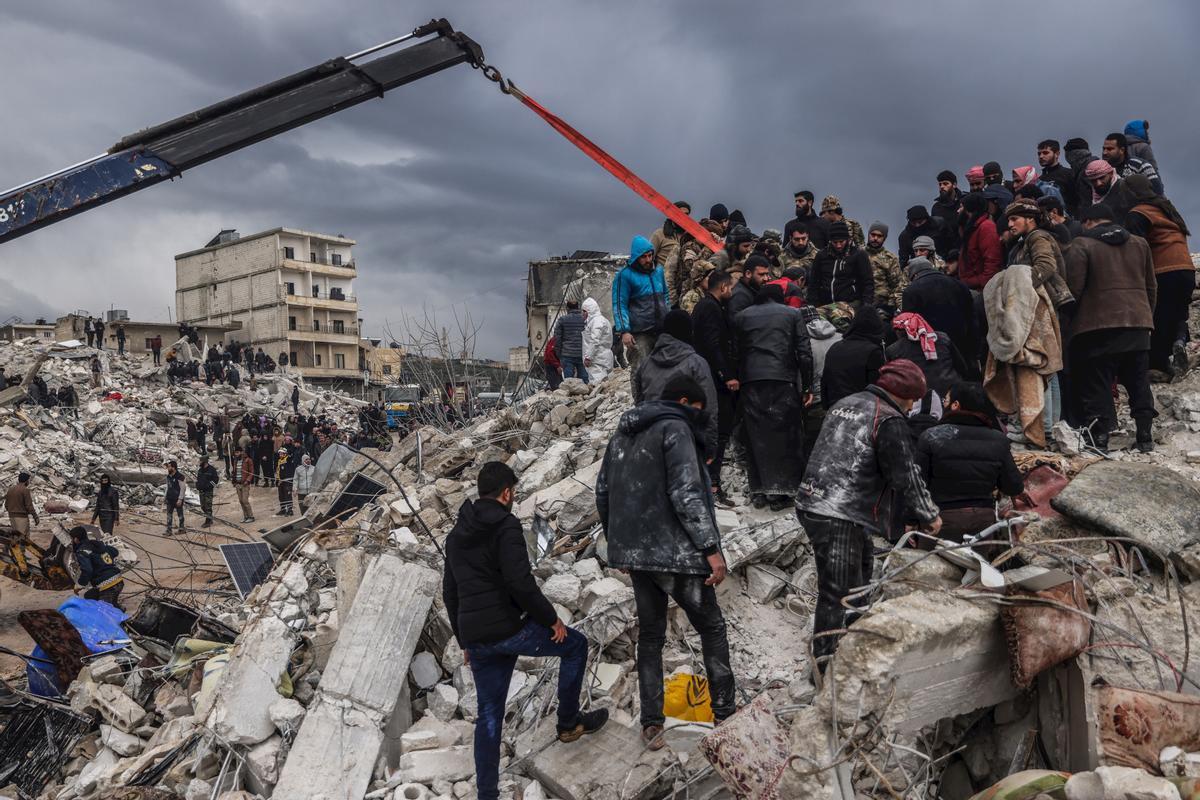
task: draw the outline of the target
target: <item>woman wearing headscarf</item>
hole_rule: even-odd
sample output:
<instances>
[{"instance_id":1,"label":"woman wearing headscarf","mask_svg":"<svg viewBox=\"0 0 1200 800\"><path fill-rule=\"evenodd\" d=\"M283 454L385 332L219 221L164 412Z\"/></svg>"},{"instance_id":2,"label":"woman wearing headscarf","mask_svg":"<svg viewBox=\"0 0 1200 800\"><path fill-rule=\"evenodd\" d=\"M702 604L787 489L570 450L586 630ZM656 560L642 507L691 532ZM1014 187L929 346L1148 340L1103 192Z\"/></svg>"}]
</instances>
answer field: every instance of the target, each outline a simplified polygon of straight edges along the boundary
<instances>
[{"instance_id":1,"label":"woman wearing headscarf","mask_svg":"<svg viewBox=\"0 0 1200 800\"><path fill-rule=\"evenodd\" d=\"M117 490L111 483L111 477L107 474L101 474L100 485L96 495L96 501L91 520L92 524L96 524L98 518L101 530L106 534L112 534L115 525L119 520L119 494Z\"/></svg>"},{"instance_id":2,"label":"woman wearing headscarf","mask_svg":"<svg viewBox=\"0 0 1200 800\"><path fill-rule=\"evenodd\" d=\"M1158 290L1154 314L1154 329L1151 336L1150 368L1178 377L1188 370L1185 342L1190 303L1196 283L1195 269L1191 259L1187 238L1190 234L1187 224L1169 198L1155 193L1149 180L1144 175L1134 174L1124 180L1135 203L1126 218L1126 227L1129 232L1144 238L1150 245Z\"/></svg>"},{"instance_id":3,"label":"woman wearing headscarf","mask_svg":"<svg viewBox=\"0 0 1200 800\"><path fill-rule=\"evenodd\" d=\"M957 274L960 280L969 288L975 291L982 291L985 285L1004 265L1004 250L994 222L989 215L987 202L981 193L968 193L962 199L963 213L960 217L960 238L964 245L961 251Z\"/></svg>"}]
</instances>

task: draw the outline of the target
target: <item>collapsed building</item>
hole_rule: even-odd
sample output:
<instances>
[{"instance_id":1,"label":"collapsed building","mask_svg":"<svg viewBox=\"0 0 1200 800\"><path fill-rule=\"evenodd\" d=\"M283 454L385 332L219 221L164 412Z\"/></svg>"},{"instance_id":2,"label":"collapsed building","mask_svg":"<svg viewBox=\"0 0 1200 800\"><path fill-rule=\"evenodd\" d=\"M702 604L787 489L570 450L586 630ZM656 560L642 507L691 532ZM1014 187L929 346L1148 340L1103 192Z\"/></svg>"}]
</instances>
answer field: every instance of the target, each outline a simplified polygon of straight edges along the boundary
<instances>
[{"instance_id":1,"label":"collapsed building","mask_svg":"<svg viewBox=\"0 0 1200 800\"><path fill-rule=\"evenodd\" d=\"M1107 459L1068 444L1063 454L1018 453L1032 501L983 561L963 546L928 552L876 542L875 578L852 598L858 610L824 676L812 669L810 642L817 581L810 547L794 513L753 509L737 469L725 485L738 505L716 511L731 576L717 591L727 619L741 711L715 731L705 711L698 640L674 608L663 658L668 681L692 686L669 716L664 751L646 751L637 726L636 613L628 576L609 568L592 491L604 449L630 399L624 370L596 387L573 379L454 429L420 428L386 451L332 448L321 456L310 508L270 530L236 531L238 542L268 542L274 558L244 598L229 575L209 569L199 592L164 592L134 547L121 549L127 569L148 585L137 608L71 649L44 643L63 696L38 696L17 681L0 738L0 796L92 800L100 798L471 798L475 689L440 600L441 546L483 463L503 459L519 474L517 514L524 524L533 571L561 617L592 642L584 702L609 708L611 722L598 734L567 745L554 738L555 659L521 658L510 685L500 786L513 798L754 798L1191 797L1200 775L1200 694L1190 643L1200 571L1200 378L1161 387L1160 448L1150 455L1116 452ZM79 512L97 470L111 470L131 492L133 505L153 506L163 459L195 464L181 440L185 418L200 412L277 412L287 405L291 379L274 375L254 389L190 384L170 388L154 368L113 358L105 375L123 397L99 390L73 413L20 405L0 393L0 478L7 486L19 468L35 473L39 506ZM28 340L0 350L10 375L40 371L50 381L86 381L85 347L46 351ZM341 395L304 391L304 402L352 419L357 405Z\"/></svg>"}]
</instances>

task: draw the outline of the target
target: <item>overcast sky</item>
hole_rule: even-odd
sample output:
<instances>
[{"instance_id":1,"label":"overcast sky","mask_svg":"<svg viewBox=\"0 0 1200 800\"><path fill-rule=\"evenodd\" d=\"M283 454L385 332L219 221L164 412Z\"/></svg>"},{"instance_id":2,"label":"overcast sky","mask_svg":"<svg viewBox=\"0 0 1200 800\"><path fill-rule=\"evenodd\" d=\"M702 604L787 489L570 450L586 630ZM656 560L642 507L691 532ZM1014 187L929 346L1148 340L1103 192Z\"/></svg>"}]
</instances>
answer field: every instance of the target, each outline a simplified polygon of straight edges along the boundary
<instances>
[{"instance_id":1,"label":"overcast sky","mask_svg":"<svg viewBox=\"0 0 1200 800\"><path fill-rule=\"evenodd\" d=\"M1195 137L1200 115L1189 81L1200 71L1200 3L1157 0L1139 5L1093 0L751 2L531 0L436 2L249 0L125 2L43 0L0 8L6 132L0 152L0 190L99 153L122 136L312 65L403 33L434 16L444 16L482 45L488 61L667 195L692 201L700 217L714 201L743 209L753 230L781 226L790 217L794 190L839 195L851 219L888 222L893 246L908 206L933 200L936 173L997 159L1005 169L1036 162L1035 145L1041 138L1085 137L1098 154L1104 135L1133 118L1147 118L1167 191L1187 219L1200 226ZM462 64L367 103L190 171L175 183L160 185L0 246L0 318L124 307L137 319L165 319L174 301L174 254L200 247L222 227L248 232L284 225L356 238L357 293L372 336L425 306L447 321L465 305L483 326L479 354L498 357L525 340L523 301L528 260L585 249L627 252L631 235L658 227L660 215L477 72Z\"/></svg>"}]
</instances>

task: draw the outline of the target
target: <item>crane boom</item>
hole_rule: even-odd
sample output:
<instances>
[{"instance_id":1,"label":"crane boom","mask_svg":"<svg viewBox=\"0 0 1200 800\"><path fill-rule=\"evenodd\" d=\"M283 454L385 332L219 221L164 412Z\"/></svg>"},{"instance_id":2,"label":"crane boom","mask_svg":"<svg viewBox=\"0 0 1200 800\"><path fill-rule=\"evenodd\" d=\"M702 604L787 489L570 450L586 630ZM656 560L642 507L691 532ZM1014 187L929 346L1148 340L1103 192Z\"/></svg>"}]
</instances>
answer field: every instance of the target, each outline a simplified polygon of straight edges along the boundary
<instances>
[{"instance_id":1,"label":"crane boom","mask_svg":"<svg viewBox=\"0 0 1200 800\"><path fill-rule=\"evenodd\" d=\"M179 176L181 172L255 143L358 104L400 86L464 62L481 67L484 57L478 44L440 18L418 28L411 33L348 56L339 57L124 138L100 155L0 194L0 242L5 242L162 181ZM414 38L423 38L432 34L437 37L361 63L362 58Z\"/></svg>"}]
</instances>

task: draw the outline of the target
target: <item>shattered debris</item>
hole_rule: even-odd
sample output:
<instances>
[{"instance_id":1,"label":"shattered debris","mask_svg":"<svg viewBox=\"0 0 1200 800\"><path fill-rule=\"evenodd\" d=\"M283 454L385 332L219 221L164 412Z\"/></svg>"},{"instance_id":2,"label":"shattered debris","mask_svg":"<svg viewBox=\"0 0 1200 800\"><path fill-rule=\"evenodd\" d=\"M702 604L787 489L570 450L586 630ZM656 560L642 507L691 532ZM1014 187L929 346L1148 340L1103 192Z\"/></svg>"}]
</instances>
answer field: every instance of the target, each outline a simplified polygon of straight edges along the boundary
<instances>
[{"instance_id":1,"label":"shattered debris","mask_svg":"<svg viewBox=\"0 0 1200 800\"><path fill-rule=\"evenodd\" d=\"M629 576L608 567L592 489L608 439L630 402L627 374L619 370L597 387L573 380L451 430L421 427L386 451L332 448L319 466L307 511L261 534L279 553L271 574L241 603L234 592L208 599L147 597L123 627L132 641L83 665L71 687L61 735L46 744L62 769L31 774L30 796L92 800L126 786L172 798L473 798L475 686L440 599L441 546L485 461L505 460L519 476L517 515L525 525L534 574L561 617L592 642L583 702L611 712L602 734L564 745L554 738L555 659L519 658L510 684L501 765L501 796L526 800L671 797L746 798L990 797L995 785L1036 787L1052 798L1186 795L1200 762L1188 626L1200 609L1200 587L1185 581L1200 573L1200 535L1183 508L1098 506L1085 498L1114 484L1136 493L1165 481L1185 496L1200 473L1187 460L1200 438L1148 455L1086 456L1020 453L1022 470L1050 473L1033 491L1037 509L1058 510L1014 527L987 558L1003 570L1001 585L986 588L964 554L895 550L878 538L874 580L854 599L858 610L823 676L809 661L817 578L805 532L792 511L755 510L748 504L745 476L733 465L723 481L735 507L717 512L731 577L717 590L728 628L741 712L716 730L702 718L668 721L665 750L647 751L638 731L635 606ZM107 375L122 400L85 400L86 361L51 356L39 368L51 383L69 379L82 392L80 413L0 405L0 481L29 468L39 502L84 500L98 470L108 470L138 502L156 504L161 462L169 456L192 468L195 456L181 444L186 419L201 412L285 409L292 383L269 376L257 389L167 385L160 372L111 358ZM674 609L662 658L667 680L704 674L698 638ZM0 361L16 373L39 357L33 344L0 347ZM1087 620L1074 637L1048 643L1044 632L1075 616ZM356 403L327 392L321 407L353 423ZM1143 730L1148 709L1187 721ZM1180 400L1175 412L1191 426L1194 405ZM1043 636L1031 645L1012 620Z\"/></svg>"}]
</instances>

